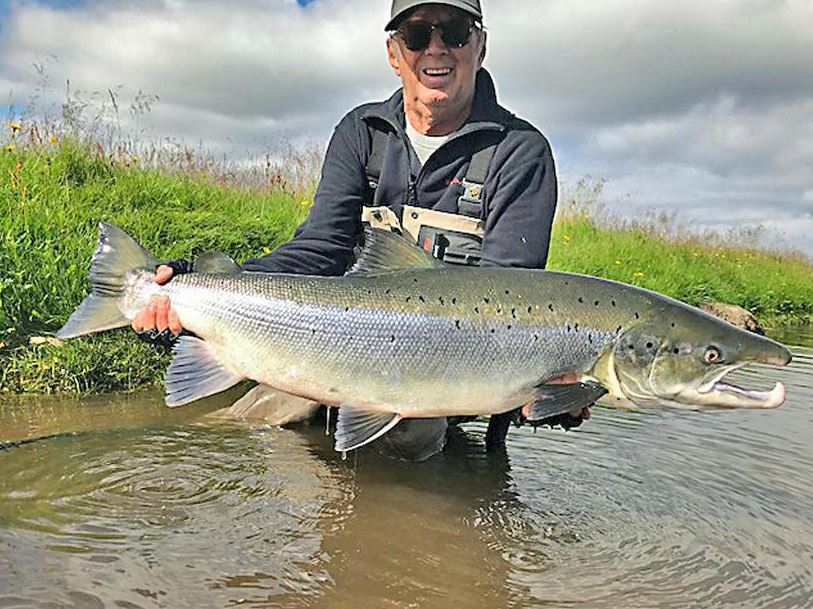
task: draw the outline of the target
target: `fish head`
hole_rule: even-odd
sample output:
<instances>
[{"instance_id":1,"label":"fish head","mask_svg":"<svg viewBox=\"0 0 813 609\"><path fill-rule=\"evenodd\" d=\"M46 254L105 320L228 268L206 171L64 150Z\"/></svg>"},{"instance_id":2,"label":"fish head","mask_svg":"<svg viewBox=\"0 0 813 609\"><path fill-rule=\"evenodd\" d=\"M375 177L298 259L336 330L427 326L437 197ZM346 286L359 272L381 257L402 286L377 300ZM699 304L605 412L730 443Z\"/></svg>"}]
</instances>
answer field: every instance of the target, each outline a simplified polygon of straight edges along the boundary
<instances>
[{"instance_id":1,"label":"fish head","mask_svg":"<svg viewBox=\"0 0 813 609\"><path fill-rule=\"evenodd\" d=\"M777 342L741 329L699 310L686 306L664 309L646 322L633 326L622 332L613 347L607 372L612 376L609 383L611 396L619 403L636 406L668 406L693 410L739 408L765 409L779 407L785 400L785 388L780 382L770 391L748 390L723 381L727 374L748 364L757 363L785 365L793 358L787 348Z\"/></svg>"}]
</instances>

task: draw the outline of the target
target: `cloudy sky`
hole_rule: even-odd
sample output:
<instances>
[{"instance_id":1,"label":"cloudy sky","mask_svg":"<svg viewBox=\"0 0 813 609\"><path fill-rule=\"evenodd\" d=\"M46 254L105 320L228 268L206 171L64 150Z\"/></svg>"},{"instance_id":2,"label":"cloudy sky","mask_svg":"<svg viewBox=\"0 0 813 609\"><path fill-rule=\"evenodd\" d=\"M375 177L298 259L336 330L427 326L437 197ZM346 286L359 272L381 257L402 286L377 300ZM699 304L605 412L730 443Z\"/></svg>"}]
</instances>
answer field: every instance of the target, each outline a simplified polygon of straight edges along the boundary
<instances>
[{"instance_id":1,"label":"cloudy sky","mask_svg":"<svg viewBox=\"0 0 813 609\"><path fill-rule=\"evenodd\" d=\"M649 210L672 212L682 225L700 227L763 227L768 242L790 244L813 256L813 0L504 0L483 0L489 43L486 65L494 75L502 104L536 124L551 140L563 183L571 184L585 176L606 180L603 201L615 213L634 217ZM151 137L171 136L212 147L237 158L270 151L285 141L324 143L343 114L359 103L388 96L398 85L385 59L383 25L387 19L390 0L85 0L0 0L0 92L4 106L18 113L34 105L42 110L64 97L65 81L88 94L117 87L123 100L141 90L161 98L138 124Z\"/></svg>"}]
</instances>

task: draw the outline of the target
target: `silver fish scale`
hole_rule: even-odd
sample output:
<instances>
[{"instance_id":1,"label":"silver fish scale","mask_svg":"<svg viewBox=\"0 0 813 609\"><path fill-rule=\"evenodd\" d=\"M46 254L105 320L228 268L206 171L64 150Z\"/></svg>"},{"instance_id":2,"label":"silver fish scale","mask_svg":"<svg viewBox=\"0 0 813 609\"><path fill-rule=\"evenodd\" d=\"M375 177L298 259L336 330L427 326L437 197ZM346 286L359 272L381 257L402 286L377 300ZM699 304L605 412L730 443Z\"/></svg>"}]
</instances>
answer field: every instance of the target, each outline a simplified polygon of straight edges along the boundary
<instances>
[{"instance_id":1,"label":"silver fish scale","mask_svg":"<svg viewBox=\"0 0 813 609\"><path fill-rule=\"evenodd\" d=\"M471 288L470 275L432 271L363 278L329 278L283 275L244 274L236 276L193 274L178 277L162 289L169 294L185 326L206 340L220 361L249 378L289 391L330 402L363 404L400 411L413 409L428 414L466 414L492 408L495 413L530 398L532 387L542 379L573 370L575 364L586 368L615 337L615 332L597 328L586 329L544 318L527 289L516 289L512 298L504 280ZM500 270L499 280L508 274Z\"/></svg>"}]
</instances>

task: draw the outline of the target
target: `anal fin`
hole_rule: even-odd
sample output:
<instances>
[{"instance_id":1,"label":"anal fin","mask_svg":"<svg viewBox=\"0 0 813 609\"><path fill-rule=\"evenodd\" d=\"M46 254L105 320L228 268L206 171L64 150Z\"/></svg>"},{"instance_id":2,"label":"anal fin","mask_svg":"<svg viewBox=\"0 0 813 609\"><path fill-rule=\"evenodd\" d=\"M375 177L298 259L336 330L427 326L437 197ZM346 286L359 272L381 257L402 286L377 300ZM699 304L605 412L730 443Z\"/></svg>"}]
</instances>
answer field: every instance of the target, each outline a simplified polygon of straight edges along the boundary
<instances>
[{"instance_id":1,"label":"anal fin","mask_svg":"<svg viewBox=\"0 0 813 609\"><path fill-rule=\"evenodd\" d=\"M397 413L368 410L360 408L347 404L343 404L339 407L337 425L335 435L335 450L344 452L358 448L375 440L383 435L393 427L403 418Z\"/></svg>"},{"instance_id":2,"label":"anal fin","mask_svg":"<svg viewBox=\"0 0 813 609\"><path fill-rule=\"evenodd\" d=\"M180 336L173 349L174 356L166 375L166 404L171 407L180 406L226 390L242 381L244 377L228 369L215 358L207 343L199 338L191 336Z\"/></svg>"},{"instance_id":3,"label":"anal fin","mask_svg":"<svg viewBox=\"0 0 813 609\"><path fill-rule=\"evenodd\" d=\"M564 384L544 384L537 386L534 390L534 398L530 406L529 421L537 421L569 412L578 411L585 407L590 406L609 391L601 384L591 381Z\"/></svg>"}]
</instances>

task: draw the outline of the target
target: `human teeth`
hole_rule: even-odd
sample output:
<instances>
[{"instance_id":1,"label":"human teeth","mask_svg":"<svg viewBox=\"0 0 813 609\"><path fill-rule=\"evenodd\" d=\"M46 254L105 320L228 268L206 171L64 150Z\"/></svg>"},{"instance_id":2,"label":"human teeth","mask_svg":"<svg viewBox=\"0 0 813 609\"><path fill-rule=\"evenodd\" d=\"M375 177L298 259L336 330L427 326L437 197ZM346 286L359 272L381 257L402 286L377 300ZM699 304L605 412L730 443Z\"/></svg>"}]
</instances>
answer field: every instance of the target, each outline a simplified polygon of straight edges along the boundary
<instances>
[{"instance_id":1,"label":"human teeth","mask_svg":"<svg viewBox=\"0 0 813 609\"><path fill-rule=\"evenodd\" d=\"M434 76L443 76L449 74L452 70L449 68L444 68L442 69L425 69L424 71L427 75Z\"/></svg>"}]
</instances>

